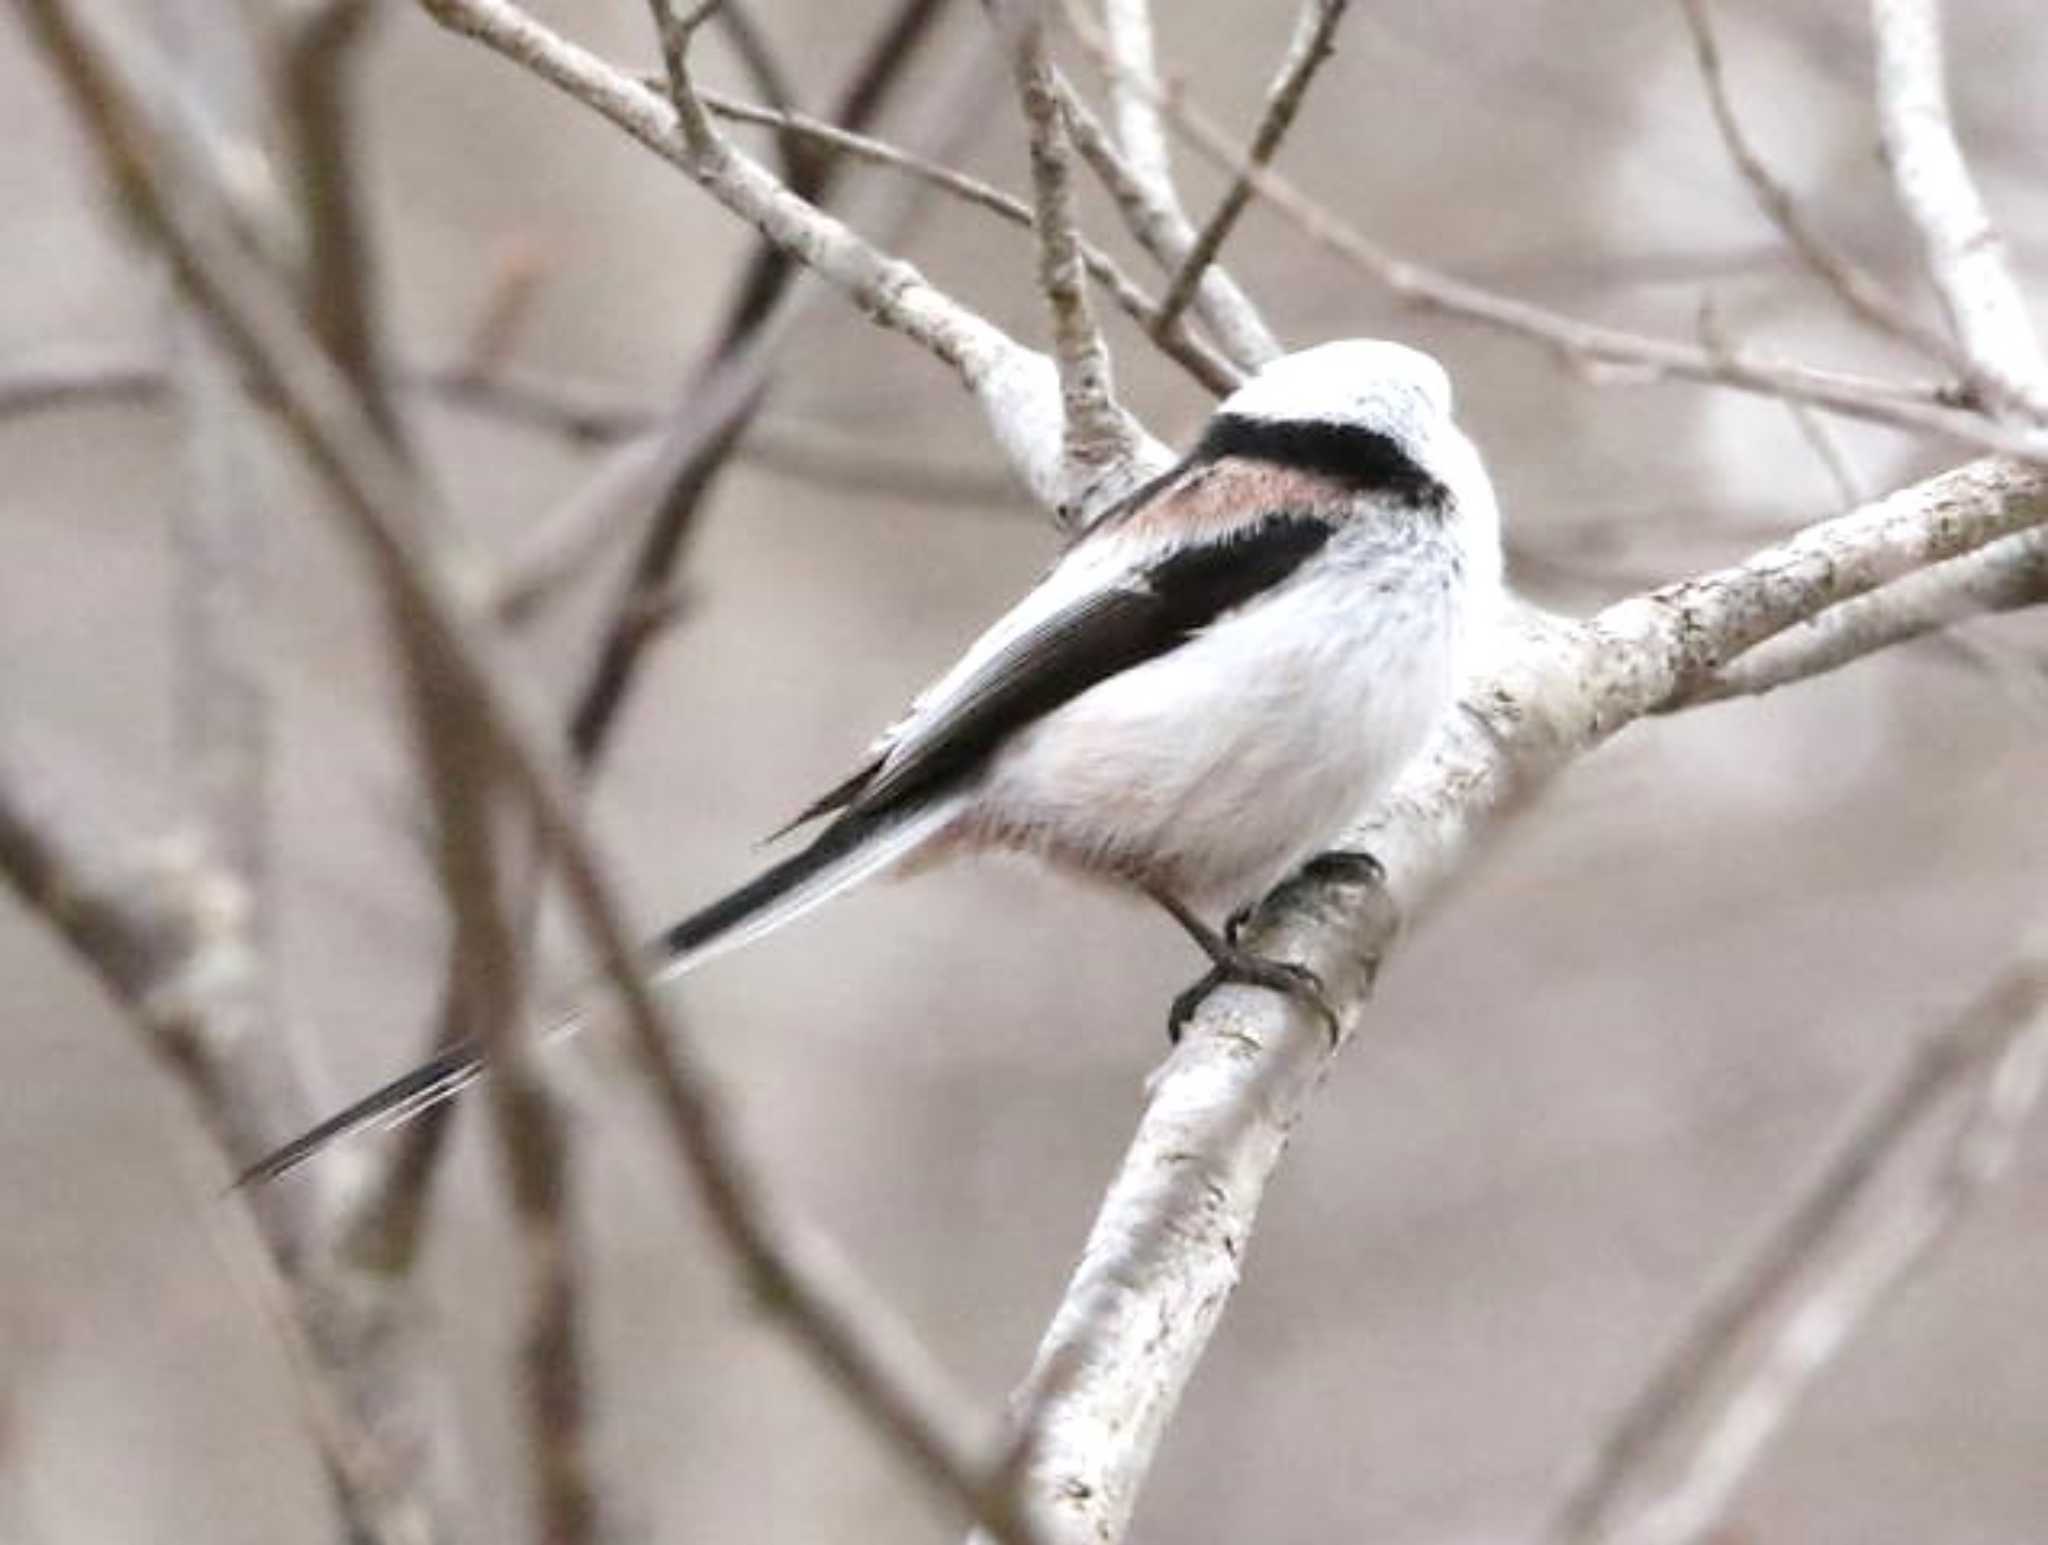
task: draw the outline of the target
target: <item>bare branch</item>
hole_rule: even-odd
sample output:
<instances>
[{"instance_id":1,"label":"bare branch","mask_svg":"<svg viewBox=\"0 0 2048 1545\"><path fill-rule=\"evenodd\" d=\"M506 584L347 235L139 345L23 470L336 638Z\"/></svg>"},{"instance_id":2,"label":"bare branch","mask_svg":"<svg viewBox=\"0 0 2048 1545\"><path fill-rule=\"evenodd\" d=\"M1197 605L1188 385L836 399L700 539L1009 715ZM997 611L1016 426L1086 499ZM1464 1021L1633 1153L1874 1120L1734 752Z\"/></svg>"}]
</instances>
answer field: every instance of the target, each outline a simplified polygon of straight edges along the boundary
<instances>
[{"instance_id":1,"label":"bare branch","mask_svg":"<svg viewBox=\"0 0 2048 1545\"><path fill-rule=\"evenodd\" d=\"M1888 1076L1789 1208L1701 1306L1600 1445L1586 1474L1555 1513L1542 1536L1555 1545L1689 1545L1707 1538L1754 1461L1819 1374L2005 1168L2048 1072L2048 959L2036 949L2015 962L1956 1022L1925 1041L1898 1072Z\"/></svg>"},{"instance_id":2,"label":"bare branch","mask_svg":"<svg viewBox=\"0 0 2048 1545\"><path fill-rule=\"evenodd\" d=\"M1738 349L1693 345L1589 323L1461 281L1394 254L1356 230L1271 169L1252 166L1230 138L1182 92L1161 101L1166 116L1200 152L1225 169L1248 180L1264 199L1314 242L1411 303L1540 342L1583 371L1645 380L1667 377L1728 386L1758 394L1807 402L1843 415L1937 435L1971 448L2039 461L2048 453L2048 436L2028 428L2000 423L1948 405L1945 395L1767 359ZM1098 32L1069 2L1078 36L1108 64Z\"/></svg>"},{"instance_id":3,"label":"bare branch","mask_svg":"<svg viewBox=\"0 0 2048 1545\"><path fill-rule=\"evenodd\" d=\"M1394 790L1336 845L1375 856L1386 869L1386 889L1361 884L1353 873L1308 871L1269 898L1244 937L1252 949L1314 970L1347 1035L1360 1021L1374 972L1403 920L1417 917L1455 877L1474 848L1558 771L1632 722L1674 701L1739 653L1842 600L2048 519L2048 474L1990 461L1973 463L1802 533L1739 564L1626 600L1576 625L1528 609L1502 628L1483 671ZM1160 1436L1233 1288L1264 1185L1332 1052L1323 1022L1277 995L1224 990L1210 998L1152 1084L1140 1126L1018 1400L1021 1483L1059 1542L1119 1540Z\"/></svg>"},{"instance_id":4,"label":"bare branch","mask_svg":"<svg viewBox=\"0 0 2048 1545\"><path fill-rule=\"evenodd\" d=\"M1878 651L1931 634L1976 617L2048 603L2048 535L2032 529L1988 545L1975 552L1910 574L1870 594L1840 604L1723 667L1684 700L1684 706L1764 693L1826 673Z\"/></svg>"},{"instance_id":5,"label":"bare branch","mask_svg":"<svg viewBox=\"0 0 2048 1545\"><path fill-rule=\"evenodd\" d=\"M1292 124L1316 71L1334 52L1334 34L1346 10L1347 0L1306 0L1245 156L1249 166L1263 167L1274 157ZM1248 177L1237 175L1192 244L1162 298L1155 326L1161 333L1170 326L1190 300L1202 276L1227 239L1255 191Z\"/></svg>"},{"instance_id":6,"label":"bare branch","mask_svg":"<svg viewBox=\"0 0 2048 1545\"><path fill-rule=\"evenodd\" d=\"M1063 421L1063 479L1071 494L1071 509L1062 501L1062 522L1071 526L1083 521L1088 510L1106 502L1095 492L1107 481L1122 491L1135 481L1128 475L1137 461L1137 430L1115 402L1110 354L1094 319L1085 283L1081 243L1077 233L1065 131L1038 18L1031 14L1015 19L1015 79L1029 138L1039 256L1038 279L1050 312L1053 352L1060 375Z\"/></svg>"},{"instance_id":7,"label":"bare branch","mask_svg":"<svg viewBox=\"0 0 2048 1545\"><path fill-rule=\"evenodd\" d=\"M1172 171L1169 142L1156 104L1162 90L1156 70L1156 52L1150 0L1104 0L1104 27L1110 49L1121 67L1106 78L1122 164L1161 206L1178 212L1185 221Z\"/></svg>"},{"instance_id":8,"label":"bare branch","mask_svg":"<svg viewBox=\"0 0 2048 1545\"><path fill-rule=\"evenodd\" d=\"M1972 362L1947 336L1920 321L1886 286L1813 227L1794 195L1772 172L1746 136L1729 93L1708 0L1681 0L1702 80L1717 129L1730 158L1757 203L1796 254L1852 314L1878 330L1901 339L1951 370L1958 380L1969 383L1975 378Z\"/></svg>"},{"instance_id":9,"label":"bare branch","mask_svg":"<svg viewBox=\"0 0 2048 1545\"><path fill-rule=\"evenodd\" d=\"M2000 401L2019 404L2036 420L2048 418L2048 372L2022 295L2012 277L2001 238L1990 219L1958 143L1949 114L1937 0L1871 0L1877 48L1877 103L1886 154L1900 202L1920 234L1933 280L1961 348Z\"/></svg>"},{"instance_id":10,"label":"bare branch","mask_svg":"<svg viewBox=\"0 0 2048 1545\"><path fill-rule=\"evenodd\" d=\"M345 531L360 542L381 582L429 634L453 687L466 695L503 775L538 823L563 876L574 911L626 1011L636 1045L656 1083L678 1144L719 1228L770 1306L784 1314L803 1345L931 1477L1011 1541L1034 1538L1006 1501L987 1487L975 1425L943 1380L876 1300L856 1298L824 1247L771 1202L724 1128L690 1043L665 1017L641 974L639 952L580 825L570 781L557 767L539 717L526 706L475 606L451 579L428 522L417 518L432 503L390 451L342 379L308 339L288 299L179 185L155 181L165 168L148 158L154 138L140 102L58 0L20 0L29 19L96 133L97 146L132 212L164 245L182 282L254 379L268 391L307 457L336 493Z\"/></svg>"}]
</instances>

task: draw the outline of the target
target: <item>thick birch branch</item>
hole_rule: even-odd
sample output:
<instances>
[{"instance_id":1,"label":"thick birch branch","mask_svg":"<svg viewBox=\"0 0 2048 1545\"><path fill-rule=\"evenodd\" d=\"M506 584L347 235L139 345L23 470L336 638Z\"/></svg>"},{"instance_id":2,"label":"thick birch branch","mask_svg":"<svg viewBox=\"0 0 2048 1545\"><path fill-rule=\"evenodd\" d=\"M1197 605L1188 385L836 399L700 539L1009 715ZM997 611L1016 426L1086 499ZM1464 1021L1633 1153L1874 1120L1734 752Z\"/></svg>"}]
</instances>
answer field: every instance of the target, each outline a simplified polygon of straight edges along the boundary
<instances>
[{"instance_id":1,"label":"thick birch branch","mask_svg":"<svg viewBox=\"0 0 2048 1545\"><path fill-rule=\"evenodd\" d=\"M1973 553L1915 572L1870 595L1854 598L1775 638L1714 674L1679 707L1732 697L1761 695L1833 670L1874 653L1978 617L2048 603L2048 532L2035 528L1990 544Z\"/></svg>"}]
</instances>

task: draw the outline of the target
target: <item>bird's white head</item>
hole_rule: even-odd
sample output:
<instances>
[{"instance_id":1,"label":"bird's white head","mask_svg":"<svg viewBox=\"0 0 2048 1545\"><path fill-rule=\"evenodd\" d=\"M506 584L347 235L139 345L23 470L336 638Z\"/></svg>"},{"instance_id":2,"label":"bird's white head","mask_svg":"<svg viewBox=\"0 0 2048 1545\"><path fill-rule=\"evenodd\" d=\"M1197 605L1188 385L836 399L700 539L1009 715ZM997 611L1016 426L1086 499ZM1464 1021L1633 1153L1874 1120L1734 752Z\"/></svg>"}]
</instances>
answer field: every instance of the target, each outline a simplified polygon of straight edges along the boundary
<instances>
[{"instance_id":1,"label":"bird's white head","mask_svg":"<svg viewBox=\"0 0 2048 1545\"><path fill-rule=\"evenodd\" d=\"M1276 422L1326 422L1355 424L1403 441L1422 437L1438 422L1451 419L1454 401L1448 375L1434 357L1389 340L1350 339L1330 342L1282 356L1263 367L1221 403L1217 413Z\"/></svg>"},{"instance_id":2,"label":"bird's white head","mask_svg":"<svg viewBox=\"0 0 2048 1545\"><path fill-rule=\"evenodd\" d=\"M1265 366L1220 403L1195 457L1199 460L1235 456L1292 468L1339 484L1350 494L1433 511L1461 550L1461 569L1477 592L1490 594L1500 587L1499 521L1495 495L1477 450L1454 422L1452 386L1443 367L1431 356L1393 341L1358 339L1330 342L1281 357Z\"/></svg>"}]
</instances>

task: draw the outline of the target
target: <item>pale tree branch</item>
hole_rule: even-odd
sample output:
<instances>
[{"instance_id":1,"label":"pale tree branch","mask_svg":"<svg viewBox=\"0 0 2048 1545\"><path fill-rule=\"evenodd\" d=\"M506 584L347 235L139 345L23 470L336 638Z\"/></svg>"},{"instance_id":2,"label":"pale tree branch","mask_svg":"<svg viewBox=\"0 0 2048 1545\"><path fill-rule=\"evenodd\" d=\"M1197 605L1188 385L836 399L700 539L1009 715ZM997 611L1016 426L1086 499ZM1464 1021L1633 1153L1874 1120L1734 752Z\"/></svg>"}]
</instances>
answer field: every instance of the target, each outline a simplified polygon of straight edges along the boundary
<instances>
[{"instance_id":1,"label":"pale tree branch","mask_svg":"<svg viewBox=\"0 0 2048 1545\"><path fill-rule=\"evenodd\" d=\"M163 244L182 283L271 401L307 458L336 495L336 513L390 595L429 639L488 740L499 772L543 831L574 912L624 1008L634 1041L660 1092L673 1136L719 1230L773 1309L781 1312L803 1345L928 1475L1011 1541L1035 1537L988 1479L975 1423L938 1372L876 1299L855 1296L834 1255L768 1196L722 1123L692 1043L667 1021L642 974L639 951L582 828L570 779L558 768L540 718L525 702L472 597L475 586L452 573L432 522L419 518L433 503L389 448L342 378L308 338L289 300L161 163L150 158L153 126L122 76L111 71L100 35L81 31L61 0L19 0L94 134L97 147L135 217Z\"/></svg>"},{"instance_id":2,"label":"pale tree branch","mask_svg":"<svg viewBox=\"0 0 2048 1545\"><path fill-rule=\"evenodd\" d=\"M1061 382L1063 483L1068 493L1059 506L1063 523L1071 527L1136 483L1139 432L1115 402L1111 360L1088 299L1082 246L1077 230L1066 135L1038 16L1003 12L998 19L1014 31L1014 73L1029 143L1038 249L1038 280L1049 310L1053 350Z\"/></svg>"},{"instance_id":3,"label":"pale tree branch","mask_svg":"<svg viewBox=\"0 0 2048 1545\"><path fill-rule=\"evenodd\" d=\"M1115 141L1131 179L1142 186L1163 207L1177 211L1185 221L1172 169L1169 140L1157 104L1161 88L1157 75L1155 38L1150 0L1104 0L1103 25L1110 48L1122 68L1105 81L1116 132Z\"/></svg>"},{"instance_id":4,"label":"pale tree branch","mask_svg":"<svg viewBox=\"0 0 2048 1545\"><path fill-rule=\"evenodd\" d=\"M1252 949L1314 970L1347 1035L1360 1023L1374 972L1401 925L1422 913L1466 865L1474 850L1557 772L1628 725L1678 699L1738 654L1839 602L2048 519L2048 475L1993 460L1970 464L1806 531L1741 563L1628 599L1578 624L1527 610L1503 625L1487 661L1437 735L1390 792L1337 846L1374 855L1386 871L1385 889L1360 882L1355 870L1309 871L1270 897L1243 938ZM1119 1540L1173 1408L1234 1287L1263 1188L1333 1051L1322 1021L1277 995L1230 989L1212 995L1150 1087L1141 1123L1018 1400L1021 1484L1059 1542Z\"/></svg>"},{"instance_id":5,"label":"pale tree branch","mask_svg":"<svg viewBox=\"0 0 2048 1545\"><path fill-rule=\"evenodd\" d=\"M1933 282L1963 352L1999 402L2017 404L2036 420L2048 418L2048 374L2024 299L2008 266L2003 241L1992 223L1956 137L1948 106L1938 0L1871 0L1877 59L1877 102L1885 152L1900 201L1920 236Z\"/></svg>"},{"instance_id":6,"label":"pale tree branch","mask_svg":"<svg viewBox=\"0 0 2048 1545\"><path fill-rule=\"evenodd\" d=\"M1788 1208L1700 1307L1617 1421L1542 1534L1553 1545L1693 1545L1708 1538L1745 1476L1817 1377L2004 1171L2048 1071L2048 958L2036 947L2024 953L1952 1024L1926 1039L1896 1073L1889 1074Z\"/></svg>"},{"instance_id":7,"label":"pale tree branch","mask_svg":"<svg viewBox=\"0 0 2048 1545\"><path fill-rule=\"evenodd\" d=\"M1878 591L1831 608L1718 670L1676 707L1762 694L1829 672L1884 649L1929 635L1974 618L2048 603L2048 535L2037 529L2018 533L1973 552L1903 577Z\"/></svg>"},{"instance_id":8,"label":"pale tree branch","mask_svg":"<svg viewBox=\"0 0 2048 1545\"><path fill-rule=\"evenodd\" d=\"M1791 249L1853 315L1879 331L1900 339L1950 370L1966 386L1978 385L1972 360L1946 335L1918 319L1889 288L1816 229L1793 194L1774 174L1749 139L1731 98L1708 0L1681 0L1681 9L1691 35L1697 64L1716 127L1729 157L1759 207Z\"/></svg>"},{"instance_id":9,"label":"pale tree branch","mask_svg":"<svg viewBox=\"0 0 2048 1545\"><path fill-rule=\"evenodd\" d=\"M1315 73L1333 53L1335 33L1349 0L1306 0L1246 152L1247 165L1262 168L1274 157L1294 121ZM1221 200L1195 238L1163 295L1154 328L1163 332L1178 318L1256 191L1248 178L1241 174L1233 178Z\"/></svg>"},{"instance_id":10,"label":"pale tree branch","mask_svg":"<svg viewBox=\"0 0 2048 1545\"><path fill-rule=\"evenodd\" d=\"M1310 240L1412 304L1539 342L1584 371L1639 380L1683 379L1814 404L1835 413L1943 437L1962 446L2028 460L2048 460L2048 434L2022 425L2006 424L1950 405L1952 393L1871 380L1763 357L1738 348L1690 344L1590 323L1450 277L1391 252L1306 195L1273 169L1251 165L1235 142L1182 91L1160 100L1167 119L1203 154L1224 170L1246 178L1266 201ZM1076 34L1108 70L1116 68L1096 27L1068 0Z\"/></svg>"}]
</instances>

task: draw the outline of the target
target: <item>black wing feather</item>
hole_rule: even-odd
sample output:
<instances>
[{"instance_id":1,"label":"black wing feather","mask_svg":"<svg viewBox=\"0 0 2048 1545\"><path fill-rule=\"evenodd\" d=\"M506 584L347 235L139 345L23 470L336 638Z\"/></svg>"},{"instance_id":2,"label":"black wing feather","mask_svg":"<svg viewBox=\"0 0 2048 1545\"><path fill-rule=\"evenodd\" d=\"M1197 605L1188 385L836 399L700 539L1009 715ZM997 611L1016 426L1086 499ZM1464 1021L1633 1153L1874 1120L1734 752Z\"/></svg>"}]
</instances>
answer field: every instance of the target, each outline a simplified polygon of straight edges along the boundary
<instances>
[{"instance_id":1,"label":"black wing feather","mask_svg":"<svg viewBox=\"0 0 2048 1545\"><path fill-rule=\"evenodd\" d=\"M1327 542L1335 528L1322 516L1281 513L1222 541L1191 544L1132 577L1127 585L1098 593L1027 631L991 660L978 679L898 753L892 753L844 804L850 813L879 814L975 768L1009 735L1102 681L1172 650L1229 611L1282 583Z\"/></svg>"}]
</instances>

